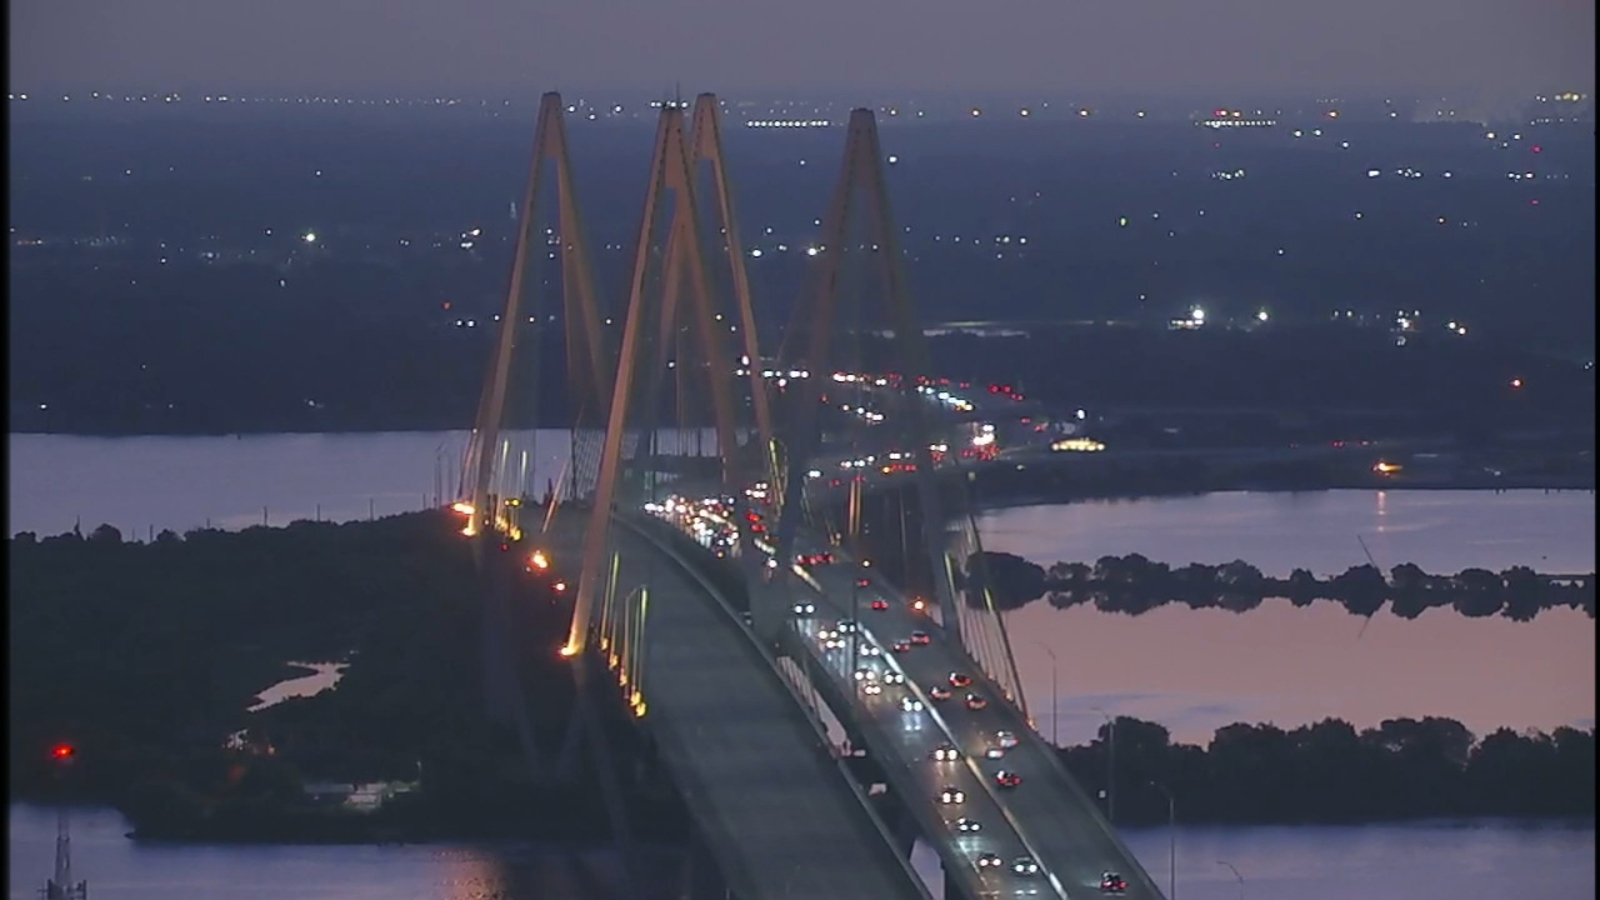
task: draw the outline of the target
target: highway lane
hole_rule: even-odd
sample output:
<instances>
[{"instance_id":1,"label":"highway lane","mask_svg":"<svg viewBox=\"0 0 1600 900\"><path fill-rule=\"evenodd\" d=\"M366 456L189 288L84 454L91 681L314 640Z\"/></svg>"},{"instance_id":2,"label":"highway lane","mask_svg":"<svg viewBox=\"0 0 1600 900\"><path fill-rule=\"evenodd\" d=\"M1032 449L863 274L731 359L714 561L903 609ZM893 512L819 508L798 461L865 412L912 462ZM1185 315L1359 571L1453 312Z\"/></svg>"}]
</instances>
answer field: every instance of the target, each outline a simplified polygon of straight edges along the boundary
<instances>
[{"instance_id":1,"label":"highway lane","mask_svg":"<svg viewBox=\"0 0 1600 900\"><path fill-rule=\"evenodd\" d=\"M653 734L731 889L744 900L768 898L838 898L926 900L927 892L894 845L777 672L713 597L654 545L615 527L622 548L619 595L639 584L651 585L642 687L650 708L642 724Z\"/></svg>"},{"instance_id":2,"label":"highway lane","mask_svg":"<svg viewBox=\"0 0 1600 900\"><path fill-rule=\"evenodd\" d=\"M882 761L892 790L901 797L949 872L975 897L1063 897L1042 878L1016 875L1010 867L1017 858L1031 855L966 752L956 761L934 760L934 750L956 744L920 686L908 679L905 685L887 684L887 672L900 672L899 661L880 646L878 656L861 656L858 668L872 672L883 692L867 694L851 666L849 647L830 649L823 647L819 634L838 627L837 615L798 616L793 624L811 675L826 678L832 689L825 694L845 698L858 733L866 740L869 753ZM982 828L975 834L961 834L955 827L956 821L963 817L977 821ZM956 788L965 794L963 802L945 805L938 797L947 788ZM983 853L993 853L1002 861L1000 866L979 869L976 861ZM901 704L910 698L921 702L921 710L906 710Z\"/></svg>"},{"instance_id":3,"label":"highway lane","mask_svg":"<svg viewBox=\"0 0 1600 900\"><path fill-rule=\"evenodd\" d=\"M1042 739L963 650L949 641L943 628L926 615L913 610L907 598L875 582L859 598L862 625L885 649L917 629L929 633L930 643L894 657L908 678L925 689L936 684L947 686L951 672L961 672L974 678L972 690L990 701L984 710L968 710L963 702L965 690L954 690L952 699L932 705L958 745L978 769L992 790L994 774L1003 769L1022 775L1021 786L1004 791L999 803L1010 814L1020 838L1030 846L1043 869L1041 881L1051 881L1066 897L1097 896L1100 877L1104 871L1117 871L1128 880L1127 897L1133 900L1160 900L1159 889L1101 816L1095 802L1073 782L1051 747ZM840 563L813 567L809 573L828 594L827 602L835 614L847 614L854 576L862 570L833 549ZM999 760L984 759L982 755L1001 730L1010 731L1020 742ZM890 602L888 610L870 611L869 602L872 596L881 596ZM808 541L802 552L821 552Z\"/></svg>"}]
</instances>

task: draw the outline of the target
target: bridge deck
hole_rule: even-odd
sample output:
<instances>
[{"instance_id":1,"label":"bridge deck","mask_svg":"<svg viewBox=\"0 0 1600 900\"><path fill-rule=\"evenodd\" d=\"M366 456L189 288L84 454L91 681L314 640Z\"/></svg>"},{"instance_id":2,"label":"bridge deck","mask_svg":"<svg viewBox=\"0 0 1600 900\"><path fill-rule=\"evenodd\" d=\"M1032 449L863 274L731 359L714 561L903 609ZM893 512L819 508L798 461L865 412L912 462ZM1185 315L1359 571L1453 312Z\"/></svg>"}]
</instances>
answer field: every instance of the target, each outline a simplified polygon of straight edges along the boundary
<instances>
[{"instance_id":1,"label":"bridge deck","mask_svg":"<svg viewBox=\"0 0 1600 900\"><path fill-rule=\"evenodd\" d=\"M767 898L816 898L820 900L927 898L926 890L876 821L801 706L736 620L670 554L621 525L613 524L613 540L621 550L618 591L622 597L637 584L650 585L643 688L649 708L643 724L655 738L663 760L683 794L733 894L743 900ZM554 548L573 547L574 530L558 526L550 537Z\"/></svg>"},{"instance_id":2,"label":"bridge deck","mask_svg":"<svg viewBox=\"0 0 1600 900\"><path fill-rule=\"evenodd\" d=\"M948 783L964 788L978 816L997 806L1006 822L1044 869L1041 879L1013 879L1010 872L988 872L984 880L1022 888L1031 880L1042 896L1095 896L1102 871L1119 871L1128 881L1127 899L1161 900L1159 889L1100 814L1093 800L1078 787L1051 748L999 693L970 658L928 617L911 610L908 598L878 583L860 593L863 610L873 595L889 599L889 609L861 613L862 630L883 648L919 629L930 633L931 643L883 661L904 671L910 691L929 704L933 727L883 742L884 730L869 729L864 732L873 751L885 760L925 771L929 777L942 767ZM826 620L849 614L853 568L841 565L815 568L812 575L824 591L819 615ZM965 767L943 767L928 760L930 739L936 734L959 747L967 757ZM925 690L958 671L972 675L973 685L943 703L931 703ZM1016 850L999 828L977 840L950 838L972 853L981 849L1006 854ZM998 761L981 757L1001 730L1011 731L1020 742ZM1002 792L995 789L992 778L1002 768L1023 776L1020 788ZM986 710L968 710L961 700L969 690L990 700ZM847 665L817 666L824 677L842 678ZM815 552L830 548L803 540L799 552ZM931 791L924 797L911 797L907 802L933 803ZM871 707L881 717L885 703L860 704ZM910 734L928 734L922 741L909 740ZM946 815L970 814L958 809Z\"/></svg>"}]
</instances>

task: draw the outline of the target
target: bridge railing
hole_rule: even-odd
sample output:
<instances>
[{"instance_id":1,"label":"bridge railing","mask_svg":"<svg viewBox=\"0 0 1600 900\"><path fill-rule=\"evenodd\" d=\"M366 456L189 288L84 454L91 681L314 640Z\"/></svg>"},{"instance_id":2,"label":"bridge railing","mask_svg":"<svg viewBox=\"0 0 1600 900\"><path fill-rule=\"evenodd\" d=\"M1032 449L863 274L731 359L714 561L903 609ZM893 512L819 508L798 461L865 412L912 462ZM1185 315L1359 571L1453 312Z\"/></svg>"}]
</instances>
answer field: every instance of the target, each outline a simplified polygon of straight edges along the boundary
<instances>
[{"instance_id":1,"label":"bridge railing","mask_svg":"<svg viewBox=\"0 0 1600 900\"><path fill-rule=\"evenodd\" d=\"M933 900L921 878L910 865L909 860L894 850L896 845L891 831L873 807L871 802L843 761L832 750L831 744L821 722L812 714L806 703L783 673L775 655L746 628L739 613L728 602L702 568L704 562L692 561L660 537L656 530L661 527L669 527L655 521L640 522L635 516L615 511L612 517L615 522L677 563L715 602L728 618L729 623L747 636L746 648L761 659L771 673L792 697L814 734L813 750L835 768L855 801L855 807L882 839L884 848L891 853L911 884L916 885L920 896L927 900Z\"/></svg>"}]
</instances>

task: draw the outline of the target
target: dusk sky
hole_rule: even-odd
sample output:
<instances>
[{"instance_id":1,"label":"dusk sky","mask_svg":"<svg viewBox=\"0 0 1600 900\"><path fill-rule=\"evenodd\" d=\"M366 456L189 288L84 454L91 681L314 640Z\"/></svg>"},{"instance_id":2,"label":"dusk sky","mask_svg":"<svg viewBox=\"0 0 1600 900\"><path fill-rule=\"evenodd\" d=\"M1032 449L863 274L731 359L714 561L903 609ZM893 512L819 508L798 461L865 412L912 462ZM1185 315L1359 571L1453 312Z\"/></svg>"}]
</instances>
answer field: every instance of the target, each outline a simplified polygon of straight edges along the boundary
<instances>
[{"instance_id":1,"label":"dusk sky","mask_svg":"<svg viewBox=\"0 0 1600 900\"><path fill-rule=\"evenodd\" d=\"M566 0L18 0L9 5L10 83L15 90L64 85L88 88L344 90L354 92L626 88L651 90L680 81L696 90L876 88L934 91L1000 90L1167 93L1200 89L1274 90L1472 88L1518 95L1534 90L1591 89L1595 67L1593 0L868 0Z\"/></svg>"}]
</instances>

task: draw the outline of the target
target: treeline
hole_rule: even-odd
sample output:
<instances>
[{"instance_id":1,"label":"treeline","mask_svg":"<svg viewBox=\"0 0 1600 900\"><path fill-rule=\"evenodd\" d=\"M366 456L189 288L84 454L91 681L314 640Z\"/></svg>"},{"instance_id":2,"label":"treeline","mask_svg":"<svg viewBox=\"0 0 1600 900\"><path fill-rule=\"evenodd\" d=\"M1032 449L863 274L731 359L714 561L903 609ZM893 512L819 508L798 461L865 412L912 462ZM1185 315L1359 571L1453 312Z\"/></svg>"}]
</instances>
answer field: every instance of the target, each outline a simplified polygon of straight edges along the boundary
<instances>
[{"instance_id":1,"label":"treeline","mask_svg":"<svg viewBox=\"0 0 1600 900\"><path fill-rule=\"evenodd\" d=\"M1341 720L1330 719L1286 731L1271 724L1234 724L1218 729L1207 747L1174 743L1164 726L1120 716L1088 744L1060 750L1065 765L1093 797L1109 787L1117 824L1165 824L1169 811L1166 790L1171 792L1178 820L1183 823L1345 823L1440 817L1593 817L1595 813L1595 731L1561 727L1548 734L1500 729L1478 740L1463 724L1447 718L1395 719L1361 731Z\"/></svg>"},{"instance_id":2,"label":"treeline","mask_svg":"<svg viewBox=\"0 0 1600 900\"><path fill-rule=\"evenodd\" d=\"M43 538L25 532L9 540L9 749L13 790L28 793L48 788L46 749L55 741L71 741L80 748L75 782L98 799L116 799L141 778L176 778L208 768L228 733L278 717L246 713L258 692L293 673L287 660L350 660L337 692L362 714L346 716L324 746L355 758L390 760L378 768L412 772L420 755L453 755L444 736L483 737L468 715L482 704L462 701L477 694L477 575L463 542L446 540L448 522L436 514L412 514L370 522L343 524L296 522L285 528L163 532L150 542L125 541L113 526ZM427 641L413 634L425 626Z\"/></svg>"},{"instance_id":3,"label":"treeline","mask_svg":"<svg viewBox=\"0 0 1600 900\"><path fill-rule=\"evenodd\" d=\"M569 622L550 583L526 573L519 554L490 552L480 569L449 513L425 512L343 524L296 522L287 527L163 532L149 542L126 541L112 525L42 539L25 532L9 541L9 779L13 796L111 803L126 813L142 836L218 840L356 840L539 835L571 838L603 834L607 826L591 777L581 768L572 785L540 783L513 731L487 714L483 653L485 600L490 590L509 592L516 642L515 676L541 753L552 753L565 732L572 704L571 668L554 654ZM668 832L682 827L676 797L637 741L619 708L603 718L631 771L645 773L630 794L639 828ZM378 780L421 781L422 790L380 817L351 819L309 805L301 787L311 781L363 782ZM275 681L301 674L287 660L342 660L348 663L335 689L248 713L255 696ZM49 748L64 740L79 751L69 770L52 762Z\"/></svg>"},{"instance_id":4,"label":"treeline","mask_svg":"<svg viewBox=\"0 0 1600 900\"><path fill-rule=\"evenodd\" d=\"M1170 603L1243 612L1257 607L1268 597L1285 597L1298 607L1322 600L1337 602L1354 615L1371 616L1387 604L1394 614L1411 620L1430 608L1447 606L1468 617L1502 616L1517 621L1531 621L1541 610L1564 607L1583 610L1595 618L1595 573L1566 578L1540 574L1525 566L1516 566L1499 573L1472 567L1453 575L1432 575L1410 562L1395 566L1387 577L1373 565L1356 566L1333 578L1319 579L1306 569L1294 569L1288 578L1270 577L1242 560L1219 565L1193 563L1175 568L1137 554L1101 557L1096 563L1059 562L1047 568L1012 554L986 551L983 559L969 558L970 588L989 584L994 602L1003 609L1016 609L1042 598L1058 609L1089 603L1103 611L1137 615ZM968 589L968 603L982 604L981 591Z\"/></svg>"}]
</instances>

